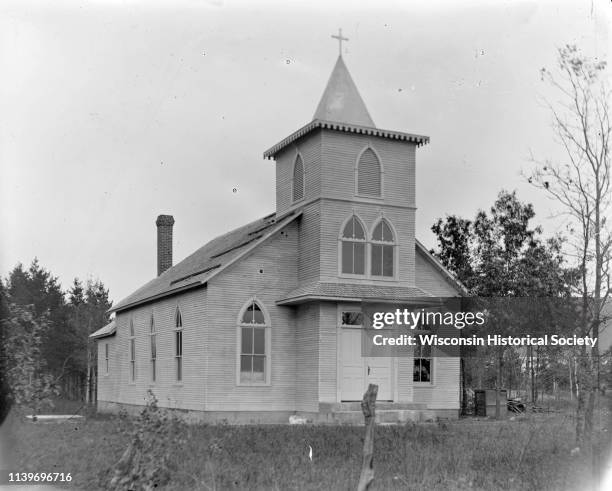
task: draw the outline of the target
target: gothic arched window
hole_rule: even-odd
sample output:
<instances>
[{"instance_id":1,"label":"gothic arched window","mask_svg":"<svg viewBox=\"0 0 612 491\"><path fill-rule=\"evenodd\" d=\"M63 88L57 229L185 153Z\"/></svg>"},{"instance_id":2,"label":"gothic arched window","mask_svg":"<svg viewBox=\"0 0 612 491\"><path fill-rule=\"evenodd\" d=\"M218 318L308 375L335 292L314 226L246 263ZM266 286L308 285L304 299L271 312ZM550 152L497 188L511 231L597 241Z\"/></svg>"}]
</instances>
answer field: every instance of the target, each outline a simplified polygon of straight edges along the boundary
<instances>
[{"instance_id":1,"label":"gothic arched window","mask_svg":"<svg viewBox=\"0 0 612 491\"><path fill-rule=\"evenodd\" d=\"M371 148L367 148L360 156L357 166L357 194L359 195L375 197L381 197L381 165L379 159L376 154Z\"/></svg>"},{"instance_id":2,"label":"gothic arched window","mask_svg":"<svg viewBox=\"0 0 612 491\"><path fill-rule=\"evenodd\" d=\"M388 222L384 218L375 226L371 239L371 272L372 276L394 277L394 251L395 241L393 232Z\"/></svg>"},{"instance_id":3,"label":"gothic arched window","mask_svg":"<svg viewBox=\"0 0 612 491\"><path fill-rule=\"evenodd\" d=\"M304 198L305 185L304 172L304 166L303 161L300 155L297 155L294 163L293 176L293 202L298 201Z\"/></svg>"},{"instance_id":4,"label":"gothic arched window","mask_svg":"<svg viewBox=\"0 0 612 491\"><path fill-rule=\"evenodd\" d=\"M183 359L183 324L182 315L180 310L178 306L177 306L175 314L175 349L176 371L176 378L177 382L182 381L183 365L182 363Z\"/></svg>"},{"instance_id":5,"label":"gothic arched window","mask_svg":"<svg viewBox=\"0 0 612 491\"><path fill-rule=\"evenodd\" d=\"M150 340L151 362L151 381L154 382L156 381L156 361L157 357L156 340L156 331L154 319L153 314L151 314L150 321Z\"/></svg>"},{"instance_id":6,"label":"gothic arched window","mask_svg":"<svg viewBox=\"0 0 612 491\"><path fill-rule=\"evenodd\" d=\"M346 224L342 232L341 239L341 271L345 274L354 274L361 275L365 274L366 244L366 236L364 228L360 220L354 214Z\"/></svg>"},{"instance_id":7,"label":"gothic arched window","mask_svg":"<svg viewBox=\"0 0 612 491\"><path fill-rule=\"evenodd\" d=\"M240 371L239 382L247 384L263 384L270 380L269 375L269 350L270 342L269 325L263 310L257 301L251 299L242 311L239 324L240 336L240 355L239 363Z\"/></svg>"}]
</instances>

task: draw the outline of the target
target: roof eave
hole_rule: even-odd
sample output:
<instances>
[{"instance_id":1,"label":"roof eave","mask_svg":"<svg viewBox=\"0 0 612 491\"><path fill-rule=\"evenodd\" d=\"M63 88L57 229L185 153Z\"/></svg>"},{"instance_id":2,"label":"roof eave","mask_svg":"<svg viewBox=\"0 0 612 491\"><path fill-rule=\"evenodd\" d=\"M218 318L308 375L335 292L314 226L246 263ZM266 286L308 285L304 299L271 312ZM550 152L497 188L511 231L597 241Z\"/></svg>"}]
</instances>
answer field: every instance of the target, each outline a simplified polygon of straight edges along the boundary
<instances>
[{"instance_id":1,"label":"roof eave","mask_svg":"<svg viewBox=\"0 0 612 491\"><path fill-rule=\"evenodd\" d=\"M127 304L116 307L111 308L108 312L113 312L118 313L138 306L170 296L195 288L200 287L206 286L206 281L196 281L196 282L171 290L164 292Z\"/></svg>"},{"instance_id":2,"label":"roof eave","mask_svg":"<svg viewBox=\"0 0 612 491\"><path fill-rule=\"evenodd\" d=\"M415 238L415 243L423 252L426 259L450 282L456 286L462 296L470 296L469 290L465 286L460 280L439 261L436 257L431 254L419 240Z\"/></svg>"},{"instance_id":3,"label":"roof eave","mask_svg":"<svg viewBox=\"0 0 612 491\"><path fill-rule=\"evenodd\" d=\"M305 125L275 145L266 150L263 154L263 159L271 159L284 148L293 142L309 133L313 130L318 128L349 132L350 133L364 134L370 136L376 136L414 143L418 146L422 146L429 143L430 139L429 136L401 132L345 123L316 119Z\"/></svg>"},{"instance_id":4,"label":"roof eave","mask_svg":"<svg viewBox=\"0 0 612 491\"><path fill-rule=\"evenodd\" d=\"M383 303L394 304L398 302L405 302L408 300L416 304L425 304L430 305L439 304L440 302L438 297L415 297L413 296L402 298L370 297L365 298L351 297L345 297L318 295L303 295L295 297L278 300L274 303L278 305L295 305L312 301L335 301L359 303ZM414 302L414 298L419 298L419 302Z\"/></svg>"}]
</instances>

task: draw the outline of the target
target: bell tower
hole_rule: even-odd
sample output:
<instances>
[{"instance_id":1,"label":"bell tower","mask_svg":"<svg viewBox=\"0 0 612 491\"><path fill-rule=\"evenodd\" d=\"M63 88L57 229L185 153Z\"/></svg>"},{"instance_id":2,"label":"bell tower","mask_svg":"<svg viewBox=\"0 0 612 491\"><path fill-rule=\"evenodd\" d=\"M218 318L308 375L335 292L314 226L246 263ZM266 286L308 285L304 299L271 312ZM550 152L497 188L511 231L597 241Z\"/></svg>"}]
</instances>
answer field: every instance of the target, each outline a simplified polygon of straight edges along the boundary
<instances>
[{"instance_id":1,"label":"bell tower","mask_svg":"<svg viewBox=\"0 0 612 491\"><path fill-rule=\"evenodd\" d=\"M300 245L298 271L300 283L326 282L394 286L415 286L415 155L417 147L428 143L429 137L377 128L342 57L341 43L348 40L341 32L331 37L339 40L340 52L312 120L263 153L265 158L276 160L276 211L279 216L291 211L301 211L299 238Z\"/></svg>"}]
</instances>

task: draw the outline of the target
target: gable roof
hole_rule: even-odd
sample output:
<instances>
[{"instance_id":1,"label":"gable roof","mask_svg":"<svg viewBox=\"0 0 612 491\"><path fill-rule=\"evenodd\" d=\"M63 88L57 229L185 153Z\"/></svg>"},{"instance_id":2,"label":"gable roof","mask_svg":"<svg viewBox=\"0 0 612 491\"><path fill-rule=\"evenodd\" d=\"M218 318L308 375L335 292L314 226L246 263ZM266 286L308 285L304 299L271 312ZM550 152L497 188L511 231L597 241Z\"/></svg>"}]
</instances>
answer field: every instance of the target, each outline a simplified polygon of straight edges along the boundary
<instances>
[{"instance_id":1,"label":"gable roof","mask_svg":"<svg viewBox=\"0 0 612 491\"><path fill-rule=\"evenodd\" d=\"M432 254L427 249L419 240L415 238L415 247L416 251L421 253L427 261L434 266L434 268L438 270L453 287L457 289L460 294L464 296L469 296L469 290L459 281L455 275L451 272Z\"/></svg>"},{"instance_id":2,"label":"gable roof","mask_svg":"<svg viewBox=\"0 0 612 491\"><path fill-rule=\"evenodd\" d=\"M89 337L93 339L98 339L114 335L116 331L116 323L113 319L111 322L103 327L92 333Z\"/></svg>"},{"instance_id":3,"label":"gable roof","mask_svg":"<svg viewBox=\"0 0 612 491\"><path fill-rule=\"evenodd\" d=\"M339 56L330 77L324 92L313 117L313 120L323 120L372 127L376 127L341 56Z\"/></svg>"},{"instance_id":4,"label":"gable roof","mask_svg":"<svg viewBox=\"0 0 612 491\"><path fill-rule=\"evenodd\" d=\"M110 310L116 312L193 288L205 285L207 281L267 239L299 216L301 212L293 211L279 217L274 213L229 232L212 240L196 251L113 306Z\"/></svg>"}]
</instances>

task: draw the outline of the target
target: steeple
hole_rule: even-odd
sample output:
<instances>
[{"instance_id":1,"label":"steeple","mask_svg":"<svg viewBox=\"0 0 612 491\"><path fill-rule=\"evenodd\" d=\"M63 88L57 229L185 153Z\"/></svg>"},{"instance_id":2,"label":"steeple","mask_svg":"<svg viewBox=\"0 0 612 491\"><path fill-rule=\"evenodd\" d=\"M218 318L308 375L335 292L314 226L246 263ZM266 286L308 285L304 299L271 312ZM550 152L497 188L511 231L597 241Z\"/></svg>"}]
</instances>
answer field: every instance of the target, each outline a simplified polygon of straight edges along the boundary
<instances>
[{"instance_id":1,"label":"steeple","mask_svg":"<svg viewBox=\"0 0 612 491\"><path fill-rule=\"evenodd\" d=\"M371 127L376 127L343 60L341 54L338 58L325 90L314 115L312 120L319 120Z\"/></svg>"}]
</instances>

